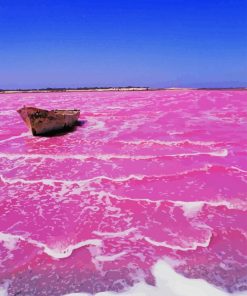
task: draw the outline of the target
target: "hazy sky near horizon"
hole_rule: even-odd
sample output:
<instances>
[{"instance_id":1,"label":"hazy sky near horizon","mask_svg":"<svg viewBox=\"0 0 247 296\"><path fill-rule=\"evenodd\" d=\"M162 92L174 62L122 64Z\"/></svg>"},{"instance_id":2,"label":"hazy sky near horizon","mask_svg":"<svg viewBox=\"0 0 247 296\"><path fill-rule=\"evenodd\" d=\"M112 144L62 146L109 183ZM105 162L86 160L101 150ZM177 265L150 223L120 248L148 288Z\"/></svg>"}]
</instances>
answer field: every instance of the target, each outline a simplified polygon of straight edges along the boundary
<instances>
[{"instance_id":1,"label":"hazy sky near horizon","mask_svg":"<svg viewBox=\"0 0 247 296\"><path fill-rule=\"evenodd\" d=\"M235 87L247 85L247 0L111 0L107 1L81 0L42 0L0 0L0 88L32 88L53 87L116 86L185 87Z\"/></svg>"}]
</instances>

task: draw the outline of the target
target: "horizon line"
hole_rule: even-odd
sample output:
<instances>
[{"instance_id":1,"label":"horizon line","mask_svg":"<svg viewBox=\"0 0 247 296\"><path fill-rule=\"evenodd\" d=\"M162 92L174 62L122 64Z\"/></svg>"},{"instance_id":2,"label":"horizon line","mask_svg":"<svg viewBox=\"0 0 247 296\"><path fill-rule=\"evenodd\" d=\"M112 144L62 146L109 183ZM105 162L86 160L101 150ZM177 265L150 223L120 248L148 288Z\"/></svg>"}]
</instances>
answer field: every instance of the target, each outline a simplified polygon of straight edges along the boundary
<instances>
[{"instance_id":1,"label":"horizon line","mask_svg":"<svg viewBox=\"0 0 247 296\"><path fill-rule=\"evenodd\" d=\"M32 93L53 92L71 92L75 91L79 92L94 91L147 91L168 90L247 90L247 86L235 87L158 87L158 88L139 86L120 86L118 87L82 87L74 88L66 87L62 87L34 88L25 88L5 89L1 89L0 87L0 94L17 93L23 93L27 92L30 93L34 92Z\"/></svg>"}]
</instances>

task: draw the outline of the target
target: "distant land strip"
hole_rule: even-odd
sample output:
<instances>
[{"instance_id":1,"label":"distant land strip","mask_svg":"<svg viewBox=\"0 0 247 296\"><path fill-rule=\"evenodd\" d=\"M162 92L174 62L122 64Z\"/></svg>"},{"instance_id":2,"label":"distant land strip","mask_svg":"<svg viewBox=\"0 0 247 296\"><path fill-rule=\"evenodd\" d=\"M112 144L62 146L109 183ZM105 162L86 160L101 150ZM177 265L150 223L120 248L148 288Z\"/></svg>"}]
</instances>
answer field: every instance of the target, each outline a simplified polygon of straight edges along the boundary
<instances>
[{"instance_id":1,"label":"distant land strip","mask_svg":"<svg viewBox=\"0 0 247 296\"><path fill-rule=\"evenodd\" d=\"M90 87L68 88L51 88L29 89L0 89L0 94L24 93L36 93L57 92L78 92L97 91L146 91L167 90L247 90L247 87L239 87L209 88L200 88L180 87L161 88L141 87L135 87L129 86L127 87Z\"/></svg>"}]
</instances>

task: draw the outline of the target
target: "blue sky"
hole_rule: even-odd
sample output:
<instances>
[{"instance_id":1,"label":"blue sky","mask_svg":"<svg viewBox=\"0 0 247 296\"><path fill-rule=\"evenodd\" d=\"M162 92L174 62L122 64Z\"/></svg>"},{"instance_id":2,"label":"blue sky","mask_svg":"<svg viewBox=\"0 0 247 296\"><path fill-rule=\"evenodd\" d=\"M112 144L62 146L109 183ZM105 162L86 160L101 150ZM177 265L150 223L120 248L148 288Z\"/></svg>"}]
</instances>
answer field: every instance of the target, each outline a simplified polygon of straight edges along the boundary
<instances>
[{"instance_id":1,"label":"blue sky","mask_svg":"<svg viewBox=\"0 0 247 296\"><path fill-rule=\"evenodd\" d=\"M106 1L50 0L0 0L0 88L80 87L85 86L124 86L128 85L158 87L234 87L247 86L247 0L241 0L112 0Z\"/></svg>"}]
</instances>

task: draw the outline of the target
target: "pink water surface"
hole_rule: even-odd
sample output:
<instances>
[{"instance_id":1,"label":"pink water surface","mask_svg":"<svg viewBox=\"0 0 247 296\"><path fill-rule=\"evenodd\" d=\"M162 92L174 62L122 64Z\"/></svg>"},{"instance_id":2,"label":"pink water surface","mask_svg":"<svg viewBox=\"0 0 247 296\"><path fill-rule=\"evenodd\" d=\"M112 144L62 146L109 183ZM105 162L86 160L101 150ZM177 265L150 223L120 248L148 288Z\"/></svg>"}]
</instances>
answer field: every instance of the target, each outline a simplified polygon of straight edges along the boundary
<instances>
[{"instance_id":1,"label":"pink water surface","mask_svg":"<svg viewBox=\"0 0 247 296\"><path fill-rule=\"evenodd\" d=\"M247 200L247 92L243 91L170 91L38 93L1 94L0 129L0 285L7 283L9 295L61 295L74 292L86 292L94 294L101 291L122 291L141 281L155 286L155 279L151 271L153 265L161 259L169 258L177 262L176 271L189 278L200 278L229 292L247 290ZM73 132L50 137L32 137L15 110L24 105L46 108L81 108L81 120L86 122Z\"/></svg>"}]
</instances>

